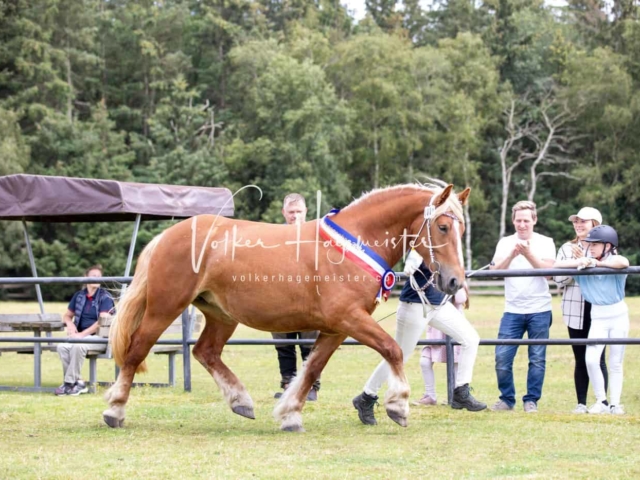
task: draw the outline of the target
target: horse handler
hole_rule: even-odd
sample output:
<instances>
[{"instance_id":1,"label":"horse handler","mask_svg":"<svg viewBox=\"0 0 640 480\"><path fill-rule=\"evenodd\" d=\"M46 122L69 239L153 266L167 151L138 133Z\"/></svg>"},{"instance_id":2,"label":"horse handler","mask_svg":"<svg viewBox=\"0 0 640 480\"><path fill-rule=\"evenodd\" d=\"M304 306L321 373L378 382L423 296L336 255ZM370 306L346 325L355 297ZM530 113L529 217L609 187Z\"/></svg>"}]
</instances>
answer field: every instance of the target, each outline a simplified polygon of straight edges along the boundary
<instances>
[{"instance_id":1,"label":"horse handler","mask_svg":"<svg viewBox=\"0 0 640 480\"><path fill-rule=\"evenodd\" d=\"M465 317L451 302L445 301L445 295L434 286L431 280L432 275L419 254L412 250L406 261L405 273L414 277L419 289L423 289L429 304L423 307L418 291L414 290L409 279L403 287L397 312L396 340L403 352L403 360L405 364L413 353L423 332L429 324L448 335L461 344L455 390L451 406L455 409L466 409L470 411L480 411L486 409L486 404L476 400L470 392L470 386L479 343L479 334ZM377 425L374 413L374 407L378 399L378 392L383 383L389 378L390 368L386 361L381 361L365 385L362 393L353 399L353 404L362 423L366 425Z\"/></svg>"}]
</instances>

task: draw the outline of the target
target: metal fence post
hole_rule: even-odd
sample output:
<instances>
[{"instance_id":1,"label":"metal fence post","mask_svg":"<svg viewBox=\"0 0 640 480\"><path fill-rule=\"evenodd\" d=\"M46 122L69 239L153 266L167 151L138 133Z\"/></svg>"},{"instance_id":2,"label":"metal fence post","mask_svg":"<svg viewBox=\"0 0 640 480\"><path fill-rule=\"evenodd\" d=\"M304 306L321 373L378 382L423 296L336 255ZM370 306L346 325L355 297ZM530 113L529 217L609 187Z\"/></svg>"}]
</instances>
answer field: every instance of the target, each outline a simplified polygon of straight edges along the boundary
<instances>
[{"instance_id":1,"label":"metal fence post","mask_svg":"<svg viewBox=\"0 0 640 480\"><path fill-rule=\"evenodd\" d=\"M190 350L189 342L191 329L190 328L190 321L191 321L187 307L182 313L182 336L183 358L184 389L187 393L192 391L191 382L191 373Z\"/></svg>"},{"instance_id":2,"label":"metal fence post","mask_svg":"<svg viewBox=\"0 0 640 480\"><path fill-rule=\"evenodd\" d=\"M447 378L447 401L449 405L451 405L453 397L455 386L455 367L454 348L451 337L447 335L445 337L445 344L447 360L446 362Z\"/></svg>"}]
</instances>

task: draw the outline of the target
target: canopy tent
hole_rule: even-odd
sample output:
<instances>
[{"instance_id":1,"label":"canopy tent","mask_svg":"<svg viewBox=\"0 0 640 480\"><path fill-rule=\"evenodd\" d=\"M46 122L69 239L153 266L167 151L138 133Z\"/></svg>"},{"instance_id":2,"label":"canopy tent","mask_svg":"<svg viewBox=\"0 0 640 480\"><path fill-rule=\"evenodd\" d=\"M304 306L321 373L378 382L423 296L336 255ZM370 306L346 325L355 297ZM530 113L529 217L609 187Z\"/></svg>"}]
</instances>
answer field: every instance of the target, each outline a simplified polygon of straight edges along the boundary
<instances>
[{"instance_id":1,"label":"canopy tent","mask_svg":"<svg viewBox=\"0 0 640 480\"><path fill-rule=\"evenodd\" d=\"M230 189L121 182L108 180L17 174L0 177L0 220L21 220L33 278L38 276L27 228L26 221L51 222L83 222L135 220L124 276L129 277L140 220L180 219L202 214L215 214L225 216L234 216L233 196ZM41 346L37 341L34 345L34 387L26 387L30 391L47 391L51 389L41 386ZM185 390L190 390L190 356L185 353L183 364L185 375ZM35 284L41 314L45 314L40 285ZM188 330L190 318L186 310L183 314L183 337ZM183 349L187 349L187 338L183 338ZM21 386L12 389L22 390Z\"/></svg>"},{"instance_id":2,"label":"canopy tent","mask_svg":"<svg viewBox=\"0 0 640 480\"><path fill-rule=\"evenodd\" d=\"M17 174L0 177L0 220L19 220L49 222L124 221L138 218L148 219L186 218L201 214L218 214L224 216L234 216L234 205L231 190L224 188L199 187L121 182L108 180Z\"/></svg>"},{"instance_id":3,"label":"canopy tent","mask_svg":"<svg viewBox=\"0 0 640 480\"><path fill-rule=\"evenodd\" d=\"M123 182L107 180L22 174L0 176L0 220L22 220L26 245L33 276L38 277L27 228L26 221L52 222L83 222L135 220L124 276L129 276L140 222L143 219L180 219L202 214L216 214L224 216L234 216L233 194L226 188L199 187ZM36 285L36 291L41 313L45 313L40 287Z\"/></svg>"}]
</instances>

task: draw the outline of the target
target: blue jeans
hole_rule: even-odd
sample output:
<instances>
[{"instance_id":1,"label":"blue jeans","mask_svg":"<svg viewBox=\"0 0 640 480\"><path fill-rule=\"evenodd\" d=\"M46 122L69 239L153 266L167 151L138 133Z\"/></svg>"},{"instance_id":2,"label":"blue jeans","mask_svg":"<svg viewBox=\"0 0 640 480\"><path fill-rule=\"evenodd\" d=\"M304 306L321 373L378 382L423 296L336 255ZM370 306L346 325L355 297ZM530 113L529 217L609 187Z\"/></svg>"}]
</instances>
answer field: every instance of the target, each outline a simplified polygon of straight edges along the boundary
<instances>
[{"instance_id":1,"label":"blue jeans","mask_svg":"<svg viewBox=\"0 0 640 480\"><path fill-rule=\"evenodd\" d=\"M551 322L551 311L528 314L517 314L505 312L501 320L498 339L522 339L526 331L529 339L548 339ZM498 385L501 394L499 398L511 407L515 406L515 391L513 375L513 362L518 349L518 345L498 345L495 352L496 370ZM541 397L546 365L546 345L530 345L528 349L529 365L527 379L527 393L523 398L523 402L531 401L537 403Z\"/></svg>"}]
</instances>

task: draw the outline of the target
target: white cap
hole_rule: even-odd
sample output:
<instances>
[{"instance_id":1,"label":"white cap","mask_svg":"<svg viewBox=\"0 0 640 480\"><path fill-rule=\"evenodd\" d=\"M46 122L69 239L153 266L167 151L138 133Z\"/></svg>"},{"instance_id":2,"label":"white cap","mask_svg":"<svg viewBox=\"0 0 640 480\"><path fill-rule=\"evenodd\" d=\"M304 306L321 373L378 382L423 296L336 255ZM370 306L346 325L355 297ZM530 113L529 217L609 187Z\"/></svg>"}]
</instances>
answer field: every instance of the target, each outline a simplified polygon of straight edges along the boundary
<instances>
[{"instance_id":1,"label":"white cap","mask_svg":"<svg viewBox=\"0 0 640 480\"><path fill-rule=\"evenodd\" d=\"M584 220L594 220L601 224L602 224L602 216L600 212L596 209L592 207L583 207L576 215L572 215L569 217L569 221L573 221L577 218Z\"/></svg>"}]
</instances>

